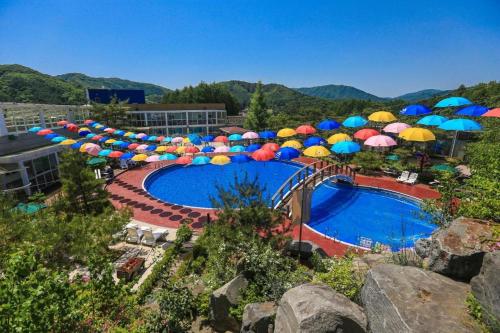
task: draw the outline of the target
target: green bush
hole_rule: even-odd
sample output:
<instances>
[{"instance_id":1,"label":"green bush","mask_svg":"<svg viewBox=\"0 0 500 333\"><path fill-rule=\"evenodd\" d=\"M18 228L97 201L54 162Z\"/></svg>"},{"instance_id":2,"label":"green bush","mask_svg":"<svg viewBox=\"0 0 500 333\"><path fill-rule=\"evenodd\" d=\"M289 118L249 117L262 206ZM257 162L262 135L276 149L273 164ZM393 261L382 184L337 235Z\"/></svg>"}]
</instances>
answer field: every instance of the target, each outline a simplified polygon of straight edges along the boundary
<instances>
[{"instance_id":1,"label":"green bush","mask_svg":"<svg viewBox=\"0 0 500 333\"><path fill-rule=\"evenodd\" d=\"M161 278L163 274L168 273L169 270L178 253L178 246L172 246L164 252L163 256L160 261L156 263L152 270L151 274L146 279L140 287L137 293L137 299L139 303L143 303L146 297L152 292L160 278Z\"/></svg>"},{"instance_id":2,"label":"green bush","mask_svg":"<svg viewBox=\"0 0 500 333\"><path fill-rule=\"evenodd\" d=\"M363 283L362 278L355 273L353 269L353 257L343 257L345 258L333 259L325 259L327 267L327 272L324 273L320 272L315 274L313 282L320 283L324 283L328 285L338 292L354 301L359 301L359 296Z\"/></svg>"},{"instance_id":3,"label":"green bush","mask_svg":"<svg viewBox=\"0 0 500 333\"><path fill-rule=\"evenodd\" d=\"M354 157L351 162L356 165L360 167L362 173L369 173L375 171L379 171L382 166L384 162L383 155L375 152L365 151L357 153Z\"/></svg>"},{"instance_id":4,"label":"green bush","mask_svg":"<svg viewBox=\"0 0 500 333\"><path fill-rule=\"evenodd\" d=\"M187 225L183 224L177 229L176 234L175 244L178 246L182 244L191 240L193 233L192 231Z\"/></svg>"}]
</instances>

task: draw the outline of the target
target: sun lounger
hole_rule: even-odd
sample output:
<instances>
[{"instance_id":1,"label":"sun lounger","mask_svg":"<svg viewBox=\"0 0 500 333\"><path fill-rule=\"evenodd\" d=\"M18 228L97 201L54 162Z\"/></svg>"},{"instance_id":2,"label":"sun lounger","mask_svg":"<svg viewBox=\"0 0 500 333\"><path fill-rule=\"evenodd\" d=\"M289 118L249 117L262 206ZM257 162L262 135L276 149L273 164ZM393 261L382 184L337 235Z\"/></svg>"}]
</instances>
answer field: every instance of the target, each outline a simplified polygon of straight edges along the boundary
<instances>
[{"instance_id":1,"label":"sun lounger","mask_svg":"<svg viewBox=\"0 0 500 333\"><path fill-rule=\"evenodd\" d=\"M410 174L409 171L403 171L401 175L396 179L399 182L403 182L407 181Z\"/></svg>"},{"instance_id":2,"label":"sun lounger","mask_svg":"<svg viewBox=\"0 0 500 333\"><path fill-rule=\"evenodd\" d=\"M416 173L411 173L407 180L404 181L404 183L412 185L416 183L418 176L418 174Z\"/></svg>"},{"instance_id":3,"label":"sun lounger","mask_svg":"<svg viewBox=\"0 0 500 333\"><path fill-rule=\"evenodd\" d=\"M143 231L141 229L140 230L136 224L128 224L126 227L127 234L126 241L130 243L132 243L139 244L141 239L143 235Z\"/></svg>"},{"instance_id":4,"label":"sun lounger","mask_svg":"<svg viewBox=\"0 0 500 333\"><path fill-rule=\"evenodd\" d=\"M158 228L153 230L149 227L145 227L141 228L143 235L142 244L144 245L151 246L155 246L158 240L159 240L164 237L167 233L167 229L162 228Z\"/></svg>"}]
</instances>

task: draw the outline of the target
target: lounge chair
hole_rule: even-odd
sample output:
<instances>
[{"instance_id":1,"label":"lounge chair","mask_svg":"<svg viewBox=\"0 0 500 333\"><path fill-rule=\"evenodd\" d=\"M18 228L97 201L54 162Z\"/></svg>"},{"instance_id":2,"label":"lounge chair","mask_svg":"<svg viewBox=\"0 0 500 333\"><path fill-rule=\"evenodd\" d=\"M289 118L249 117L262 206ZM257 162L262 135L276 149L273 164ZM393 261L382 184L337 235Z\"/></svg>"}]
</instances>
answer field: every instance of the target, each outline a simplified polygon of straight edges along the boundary
<instances>
[{"instance_id":1,"label":"lounge chair","mask_svg":"<svg viewBox=\"0 0 500 333\"><path fill-rule=\"evenodd\" d=\"M138 228L137 224L129 223L126 227L127 234L126 241L130 243L132 243L139 244L141 239L143 235L143 231L142 230Z\"/></svg>"},{"instance_id":2,"label":"lounge chair","mask_svg":"<svg viewBox=\"0 0 500 333\"><path fill-rule=\"evenodd\" d=\"M143 233L143 238L141 242L144 245L151 246L155 246L158 240L162 238L168 233L166 229L162 228L158 228L153 230L149 227L143 227L141 229Z\"/></svg>"},{"instance_id":3,"label":"lounge chair","mask_svg":"<svg viewBox=\"0 0 500 333\"><path fill-rule=\"evenodd\" d=\"M407 181L410 174L409 171L403 171L401 175L396 179L399 182L403 182Z\"/></svg>"},{"instance_id":4,"label":"lounge chair","mask_svg":"<svg viewBox=\"0 0 500 333\"><path fill-rule=\"evenodd\" d=\"M418 174L416 173L411 173L407 180L406 180L403 182L410 185L414 185L416 183L418 176Z\"/></svg>"}]
</instances>

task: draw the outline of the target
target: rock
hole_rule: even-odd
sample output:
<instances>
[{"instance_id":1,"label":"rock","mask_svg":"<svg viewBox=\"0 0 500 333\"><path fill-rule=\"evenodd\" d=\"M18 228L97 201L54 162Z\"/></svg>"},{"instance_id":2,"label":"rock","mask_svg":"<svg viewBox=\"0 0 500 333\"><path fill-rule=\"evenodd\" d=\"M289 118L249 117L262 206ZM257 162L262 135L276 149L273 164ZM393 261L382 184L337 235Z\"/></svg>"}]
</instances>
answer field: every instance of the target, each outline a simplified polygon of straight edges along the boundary
<instances>
[{"instance_id":1,"label":"rock","mask_svg":"<svg viewBox=\"0 0 500 333\"><path fill-rule=\"evenodd\" d=\"M391 262L391 254L386 254L368 253L357 257L353 258L353 267L354 271L364 277L369 270L374 267L381 264Z\"/></svg>"},{"instance_id":2,"label":"rock","mask_svg":"<svg viewBox=\"0 0 500 333\"><path fill-rule=\"evenodd\" d=\"M497 327L500 331L500 251L496 251L491 253L487 253L484 257L480 273L471 280L471 288L474 295L481 305L486 321L493 327Z\"/></svg>"},{"instance_id":3,"label":"rock","mask_svg":"<svg viewBox=\"0 0 500 333\"><path fill-rule=\"evenodd\" d=\"M371 332L376 333L430 332L452 332L456 333L478 331L477 325L469 315L465 302L469 289L467 284L455 281L442 275L414 267L389 264L383 264L377 266L369 271L361 293L361 297L368 320Z\"/></svg>"},{"instance_id":4,"label":"rock","mask_svg":"<svg viewBox=\"0 0 500 333\"><path fill-rule=\"evenodd\" d=\"M247 304L244 309L242 321L241 333L269 333L269 327L273 325L276 313L276 306L274 302L266 302L264 303L255 303Z\"/></svg>"},{"instance_id":5,"label":"rock","mask_svg":"<svg viewBox=\"0 0 500 333\"><path fill-rule=\"evenodd\" d=\"M300 249L302 258L307 259L312 256L313 253L317 253L323 258L328 257L328 256L323 249L313 242L309 241L302 240ZM286 248L286 252L290 255L297 256L299 252L299 240L293 240L288 243Z\"/></svg>"},{"instance_id":6,"label":"rock","mask_svg":"<svg viewBox=\"0 0 500 333\"><path fill-rule=\"evenodd\" d=\"M238 275L233 279L220 288L213 292L210 299L210 319L215 330L224 332L227 331L231 331L235 332L240 330L240 323L235 318L231 316L229 311L231 306L237 305L239 301L238 299L241 291L247 287L248 282L242 275Z\"/></svg>"},{"instance_id":7,"label":"rock","mask_svg":"<svg viewBox=\"0 0 500 333\"><path fill-rule=\"evenodd\" d=\"M489 250L488 245L484 240L493 238L491 225L480 220L465 218L462 217L454 220L446 229L440 229L433 234L430 246L428 268L433 271L458 280L467 281L479 273L481 267L484 254Z\"/></svg>"},{"instance_id":8,"label":"rock","mask_svg":"<svg viewBox=\"0 0 500 333\"><path fill-rule=\"evenodd\" d=\"M367 331L367 320L362 308L328 286L307 283L291 289L286 292L281 299L277 310L274 333L295 333L299 332L308 333L337 332L362 333Z\"/></svg>"},{"instance_id":9,"label":"rock","mask_svg":"<svg viewBox=\"0 0 500 333\"><path fill-rule=\"evenodd\" d=\"M432 243L432 240L429 238L420 238L422 239L417 239L415 242L415 251L421 258L425 258L429 257Z\"/></svg>"}]
</instances>

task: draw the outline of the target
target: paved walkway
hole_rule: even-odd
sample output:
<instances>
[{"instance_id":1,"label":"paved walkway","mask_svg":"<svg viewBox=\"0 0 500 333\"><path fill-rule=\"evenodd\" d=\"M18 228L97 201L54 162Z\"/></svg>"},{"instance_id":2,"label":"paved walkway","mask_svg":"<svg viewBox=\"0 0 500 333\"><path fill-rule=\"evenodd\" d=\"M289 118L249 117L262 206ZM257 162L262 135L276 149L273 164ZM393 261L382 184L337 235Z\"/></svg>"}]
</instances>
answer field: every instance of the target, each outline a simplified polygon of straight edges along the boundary
<instances>
[{"instance_id":1,"label":"paved walkway","mask_svg":"<svg viewBox=\"0 0 500 333\"><path fill-rule=\"evenodd\" d=\"M189 225L196 232L201 231L203 224L207 222L209 215L212 220L217 217L214 209L206 209L190 208L163 202L152 197L144 190L142 184L146 176L158 169L173 164L171 161L156 163L151 163L141 168L130 170L118 175L111 184L106 187L111 194L111 201L116 208L131 207L134 219L153 225L171 228L178 228L181 221L188 219ZM399 183L393 178L384 176L376 177L357 175L355 181L357 185L370 186L395 191L421 199L439 197L439 193L425 184L410 185ZM351 247L345 244L327 237L314 231L305 225L302 231L302 239L314 242L323 248L328 255L344 255ZM296 240L299 236L299 226L294 226L292 230L287 232ZM312 163L315 159L304 157L294 160L306 164Z\"/></svg>"}]
</instances>

